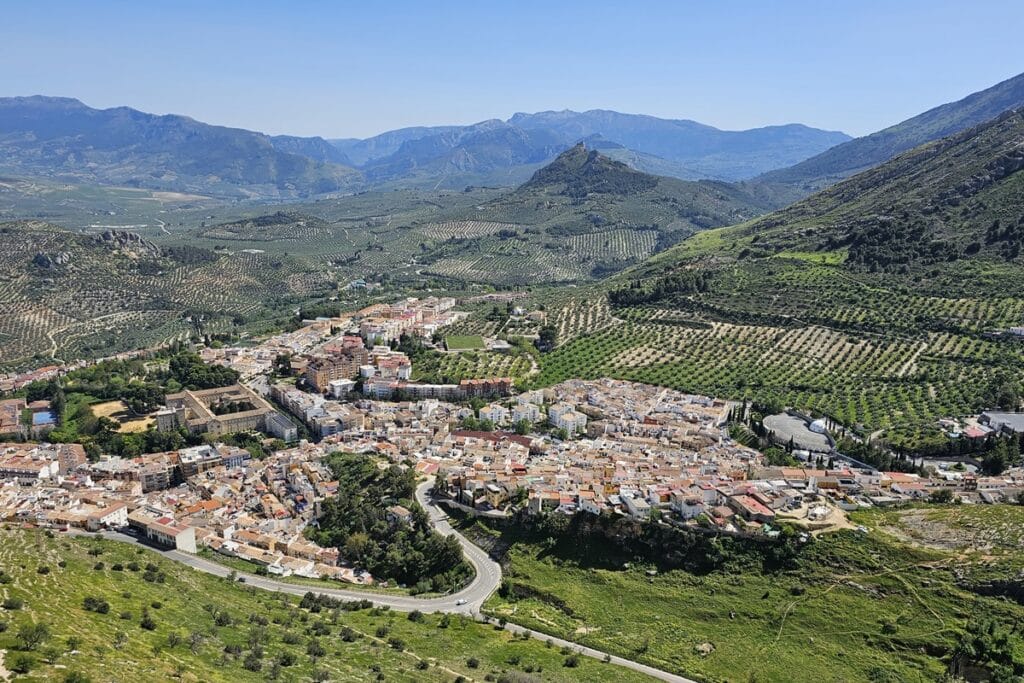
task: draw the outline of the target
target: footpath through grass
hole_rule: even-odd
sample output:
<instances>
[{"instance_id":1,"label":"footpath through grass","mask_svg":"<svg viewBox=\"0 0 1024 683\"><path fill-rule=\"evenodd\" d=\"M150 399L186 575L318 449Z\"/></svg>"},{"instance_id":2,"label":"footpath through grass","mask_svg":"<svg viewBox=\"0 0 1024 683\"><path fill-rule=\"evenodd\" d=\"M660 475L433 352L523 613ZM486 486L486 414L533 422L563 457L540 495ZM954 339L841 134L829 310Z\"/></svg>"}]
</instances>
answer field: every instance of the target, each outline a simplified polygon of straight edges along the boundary
<instances>
[{"instance_id":1,"label":"footpath through grass","mask_svg":"<svg viewBox=\"0 0 1024 683\"><path fill-rule=\"evenodd\" d=\"M528 676L517 680L630 682L651 680L645 676L588 658L576 659L538 641L526 641L463 617L428 614L415 621L405 614L375 609L348 610L323 608L317 611L300 608L298 597L274 594L198 572L144 550L110 541L47 534L38 531L4 530L0 532L0 590L3 600L0 612L0 647L7 670L26 669L25 681L61 681L74 672L92 681L302 681L407 681L500 680L503 674ZM32 642L30 626L45 625L41 642Z\"/></svg>"},{"instance_id":2,"label":"footpath through grass","mask_svg":"<svg viewBox=\"0 0 1024 683\"><path fill-rule=\"evenodd\" d=\"M958 557L944 552L907 546L878 531L865 534L842 532L824 536L806 546L793 568L769 574L739 557L724 570L698 575L679 570L659 572L643 561L609 552L583 554L579 541L526 542L513 537L504 587L485 606L495 616L703 681L863 681L933 681L942 676L968 618L984 615L1010 627L1024 619L1024 606L1003 597L985 597L965 587ZM986 572L986 577L1010 570L1005 566Z\"/></svg>"}]
</instances>

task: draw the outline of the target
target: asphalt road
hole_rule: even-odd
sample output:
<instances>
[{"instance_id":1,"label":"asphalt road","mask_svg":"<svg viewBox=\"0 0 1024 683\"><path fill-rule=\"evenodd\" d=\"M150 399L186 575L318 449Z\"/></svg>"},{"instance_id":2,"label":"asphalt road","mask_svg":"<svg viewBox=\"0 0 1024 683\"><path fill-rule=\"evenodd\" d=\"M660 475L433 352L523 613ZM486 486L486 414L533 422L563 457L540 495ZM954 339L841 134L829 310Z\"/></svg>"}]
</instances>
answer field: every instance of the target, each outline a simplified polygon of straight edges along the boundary
<instances>
[{"instance_id":1,"label":"asphalt road","mask_svg":"<svg viewBox=\"0 0 1024 683\"><path fill-rule=\"evenodd\" d=\"M311 591L318 594L349 600L368 600L376 605L389 607L398 611L446 612L464 614L497 625L498 621L482 616L480 610L484 602L500 585L502 575L500 565L451 526L445 512L431 500L428 492L433 483L428 480L417 487L415 494L417 500L427 513L435 529L443 535L454 535L462 547L466 558L475 568L475 576L471 583L460 591L447 595L427 598L289 583L248 573L235 571L236 576L244 579L246 585L269 591L301 596ZM636 662L618 657L540 632L509 623L503 628L517 634L527 633L533 638L571 649L578 654L610 662L670 683L696 683L695 681ZM98 534L107 539L139 545L199 571L221 577L227 577L233 570L225 565L190 554L174 550L162 550L141 542L133 535L110 531Z\"/></svg>"}]
</instances>

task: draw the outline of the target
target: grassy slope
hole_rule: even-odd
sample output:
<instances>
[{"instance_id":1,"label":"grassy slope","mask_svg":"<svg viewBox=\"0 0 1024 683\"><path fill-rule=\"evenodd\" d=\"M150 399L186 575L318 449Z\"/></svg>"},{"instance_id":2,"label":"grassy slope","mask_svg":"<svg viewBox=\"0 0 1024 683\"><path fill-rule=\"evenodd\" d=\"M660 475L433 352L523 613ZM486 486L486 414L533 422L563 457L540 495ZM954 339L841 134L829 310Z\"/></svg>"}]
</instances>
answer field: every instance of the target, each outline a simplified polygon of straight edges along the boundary
<instances>
[{"instance_id":1,"label":"grassy slope","mask_svg":"<svg viewBox=\"0 0 1024 683\"><path fill-rule=\"evenodd\" d=\"M1010 625L1024 617L1024 606L998 599L981 597L957 586L953 572L967 564L962 556L904 545L877 531L867 535L844 532L819 538L804 554L797 569L769 575L751 568L739 573L717 572L702 576L671 570L649 578L646 565L634 561L629 569L607 568L617 559L604 556L598 566L566 544L550 548L517 542L510 552L509 580L542 596L509 601L496 596L487 605L493 612L545 631L707 681L932 681L947 667L942 657L950 651L970 614L985 614ZM699 646L712 644L715 651L702 656ZM998 514L1001 508L983 508L979 512Z\"/></svg>"},{"instance_id":2,"label":"grassy slope","mask_svg":"<svg viewBox=\"0 0 1024 683\"><path fill-rule=\"evenodd\" d=\"M282 680L309 680L314 671L326 671L332 681L367 681L377 676L371 667L378 667L387 681L450 681L461 675L477 681L490 672L515 669L507 661L519 656L519 668L542 666L544 680L640 681L648 678L593 660L581 661L578 669L563 668L564 655L537 641L525 642L470 621L453 618L448 628L438 628L439 616L426 614L423 623L412 623L401 613L341 612L335 625L331 613L312 614L297 608L298 599L271 594L210 577L121 544L65 537L48 538L40 532L0 531L0 566L14 581L1 587L5 596L24 599L24 609L2 613L1 619L10 626L0 636L0 649L6 649L8 665L16 655L18 628L33 621L47 623L54 636L33 657L40 663L28 680L52 680L68 669L85 673L93 680L135 681L173 679L179 674L184 680L211 681L264 680L272 658L288 650L297 656L297 664L283 668ZM221 653L227 644L247 645L250 613L269 618L264 671L254 674ZM305 652L309 639L305 629L324 619L332 633L318 638L328 653L313 666ZM113 563L155 562L166 575L166 584L146 583L139 572L111 570ZM100 615L82 609L84 596L98 596L110 602L110 614ZM161 601L161 609L149 609L158 626L154 632L139 627L142 607ZM216 627L206 604L230 613L234 625ZM344 643L338 635L345 625L363 635L354 643ZM195 655L190 650L187 638L193 630L205 636ZM77 654L68 654L65 641L70 635L81 639ZM172 648L168 644L168 633L180 632L185 642ZM400 652L386 644L392 636L405 642L405 650ZM112 646L119 630L128 636L120 650ZM299 636L299 643L288 645L281 640L286 632ZM432 663L425 671L415 667L421 657ZM92 546L104 549L98 558L86 553ZM40 564L51 567L48 576L36 573ZM479 659L479 669L466 665L471 656ZM381 639L375 635L382 625L390 631ZM106 563L103 571L92 569L97 560ZM42 662L43 655L54 657L53 665ZM131 612L131 619L121 620L121 611Z\"/></svg>"}]
</instances>

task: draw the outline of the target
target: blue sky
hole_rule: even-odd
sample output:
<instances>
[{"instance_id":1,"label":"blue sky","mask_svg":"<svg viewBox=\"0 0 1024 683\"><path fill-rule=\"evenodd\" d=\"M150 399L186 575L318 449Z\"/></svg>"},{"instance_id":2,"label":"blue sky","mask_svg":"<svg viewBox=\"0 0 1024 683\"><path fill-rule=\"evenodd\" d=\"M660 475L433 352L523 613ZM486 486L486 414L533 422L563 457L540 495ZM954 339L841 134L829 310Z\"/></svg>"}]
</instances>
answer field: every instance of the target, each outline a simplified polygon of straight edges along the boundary
<instances>
[{"instance_id":1,"label":"blue sky","mask_svg":"<svg viewBox=\"0 0 1024 683\"><path fill-rule=\"evenodd\" d=\"M1024 71L1019 45L1024 6L1020 0L807 2L710 0L701 2L585 1L445 2L191 2L4 0L0 13L0 95L72 95L95 107L126 105L152 112L185 114L207 122L279 133L333 137L364 136L407 125L475 122L523 111L602 108L694 120L732 130L794 121L860 136Z\"/></svg>"}]
</instances>

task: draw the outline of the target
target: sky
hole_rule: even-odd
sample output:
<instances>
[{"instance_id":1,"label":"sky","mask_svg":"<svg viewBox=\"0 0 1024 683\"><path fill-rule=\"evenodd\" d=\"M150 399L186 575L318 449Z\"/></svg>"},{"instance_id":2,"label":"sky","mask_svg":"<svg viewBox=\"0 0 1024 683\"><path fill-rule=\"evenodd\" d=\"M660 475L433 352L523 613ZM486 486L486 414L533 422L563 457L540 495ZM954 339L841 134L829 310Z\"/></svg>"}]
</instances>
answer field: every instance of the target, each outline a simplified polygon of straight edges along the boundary
<instances>
[{"instance_id":1,"label":"sky","mask_svg":"<svg viewBox=\"0 0 1024 683\"><path fill-rule=\"evenodd\" d=\"M362 137L405 126L471 123L524 111L605 109L693 120L731 130L795 122L856 135L866 134L1024 72L1024 57L1019 48L1024 5L1020 0L756 1L488 1L292 2L176 0L172 2L2 0L0 14L0 96L40 94L75 97L94 107L130 106L147 112L184 114L206 122L281 134Z\"/></svg>"}]
</instances>

